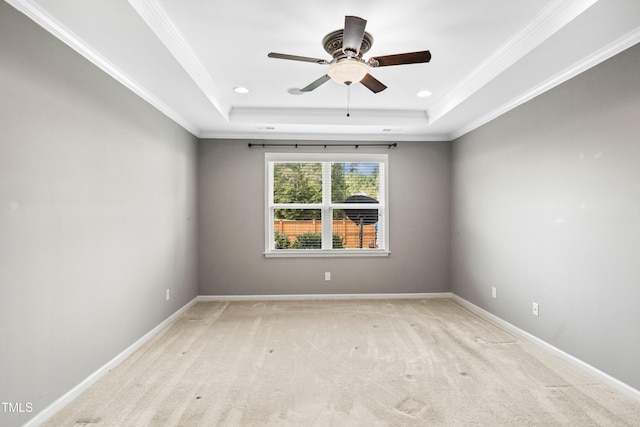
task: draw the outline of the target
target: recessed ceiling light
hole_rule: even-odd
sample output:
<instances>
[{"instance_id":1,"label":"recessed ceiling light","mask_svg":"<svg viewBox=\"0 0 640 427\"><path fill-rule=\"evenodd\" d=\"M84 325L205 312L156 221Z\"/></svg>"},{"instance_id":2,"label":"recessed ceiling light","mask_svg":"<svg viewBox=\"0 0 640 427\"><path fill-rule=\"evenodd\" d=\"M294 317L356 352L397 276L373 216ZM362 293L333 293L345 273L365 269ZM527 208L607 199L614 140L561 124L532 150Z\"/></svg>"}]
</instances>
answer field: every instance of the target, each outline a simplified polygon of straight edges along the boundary
<instances>
[{"instance_id":1,"label":"recessed ceiling light","mask_svg":"<svg viewBox=\"0 0 640 427\"><path fill-rule=\"evenodd\" d=\"M432 95L432 92L431 92L427 90L421 90L423 91L419 91L417 94L418 97L428 97Z\"/></svg>"},{"instance_id":2,"label":"recessed ceiling light","mask_svg":"<svg viewBox=\"0 0 640 427\"><path fill-rule=\"evenodd\" d=\"M246 94L250 92L248 88L240 86L236 87L235 86L233 90L237 93L242 94Z\"/></svg>"}]
</instances>

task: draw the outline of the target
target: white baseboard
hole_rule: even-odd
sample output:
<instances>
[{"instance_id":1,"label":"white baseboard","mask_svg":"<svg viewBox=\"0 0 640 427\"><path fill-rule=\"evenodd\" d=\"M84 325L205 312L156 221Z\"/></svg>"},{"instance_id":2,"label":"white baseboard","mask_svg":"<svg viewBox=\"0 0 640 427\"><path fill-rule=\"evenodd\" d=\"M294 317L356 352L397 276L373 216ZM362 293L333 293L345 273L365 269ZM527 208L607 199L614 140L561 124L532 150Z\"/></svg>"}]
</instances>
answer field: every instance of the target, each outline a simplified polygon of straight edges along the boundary
<instances>
[{"instance_id":1,"label":"white baseboard","mask_svg":"<svg viewBox=\"0 0 640 427\"><path fill-rule=\"evenodd\" d=\"M385 293L377 294L290 294L268 295L201 295L197 297L197 301L286 301L309 300L369 300L392 299L428 299L451 298L453 293L447 292L442 293L397 293L389 294Z\"/></svg>"},{"instance_id":2,"label":"white baseboard","mask_svg":"<svg viewBox=\"0 0 640 427\"><path fill-rule=\"evenodd\" d=\"M524 339L533 343L550 353L566 361L591 376L619 391L625 395L634 399L640 402L640 391L594 367L572 355L561 350L541 339L515 326L455 294L451 294L451 299L463 307L485 319L497 324L505 329L518 335Z\"/></svg>"},{"instance_id":3,"label":"white baseboard","mask_svg":"<svg viewBox=\"0 0 640 427\"><path fill-rule=\"evenodd\" d=\"M27 422L23 427L35 427L40 425L50 418L92 385L96 382L103 376L122 362L156 335L167 326L174 321L192 305L198 301L196 297L151 330L115 357L86 378L80 383L59 398Z\"/></svg>"}]
</instances>

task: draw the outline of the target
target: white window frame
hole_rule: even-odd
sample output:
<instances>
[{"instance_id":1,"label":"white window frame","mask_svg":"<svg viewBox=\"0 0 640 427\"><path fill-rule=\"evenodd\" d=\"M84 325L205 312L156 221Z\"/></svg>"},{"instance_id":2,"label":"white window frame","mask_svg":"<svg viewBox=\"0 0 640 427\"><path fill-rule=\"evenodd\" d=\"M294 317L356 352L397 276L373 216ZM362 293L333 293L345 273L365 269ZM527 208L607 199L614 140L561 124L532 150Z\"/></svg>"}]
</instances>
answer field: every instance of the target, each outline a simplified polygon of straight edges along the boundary
<instances>
[{"instance_id":1,"label":"white window frame","mask_svg":"<svg viewBox=\"0 0 640 427\"><path fill-rule=\"evenodd\" d=\"M386 256L390 255L389 244L388 183L388 154L354 153L301 153L265 153L265 257L357 257ZM331 202L331 195L324 183L331 182L331 162L350 163L380 163L381 167L379 173L380 178L379 211L379 229L378 234L379 248L351 249L276 249L274 239L274 209L281 208L321 209L322 213L322 247L327 248L332 246L332 231L333 209L344 209L371 208L371 204L339 204ZM323 163L323 202L318 204L291 204L283 205L275 204L273 200L274 191L273 184L274 164L279 162L294 163Z\"/></svg>"}]
</instances>

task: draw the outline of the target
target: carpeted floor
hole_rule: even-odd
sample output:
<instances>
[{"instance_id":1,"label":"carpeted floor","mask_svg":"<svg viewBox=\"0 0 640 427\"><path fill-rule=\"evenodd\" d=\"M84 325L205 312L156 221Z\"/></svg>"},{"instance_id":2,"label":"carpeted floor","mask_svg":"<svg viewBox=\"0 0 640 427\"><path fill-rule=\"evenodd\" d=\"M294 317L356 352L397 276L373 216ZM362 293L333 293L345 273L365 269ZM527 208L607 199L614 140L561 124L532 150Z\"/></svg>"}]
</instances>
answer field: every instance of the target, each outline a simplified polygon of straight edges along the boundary
<instances>
[{"instance_id":1,"label":"carpeted floor","mask_svg":"<svg viewBox=\"0 0 640 427\"><path fill-rule=\"evenodd\" d=\"M640 404L591 378L561 360L483 320L449 300L429 300L202 302L195 304L184 315L47 422L47 426L473 426L640 426Z\"/></svg>"}]
</instances>

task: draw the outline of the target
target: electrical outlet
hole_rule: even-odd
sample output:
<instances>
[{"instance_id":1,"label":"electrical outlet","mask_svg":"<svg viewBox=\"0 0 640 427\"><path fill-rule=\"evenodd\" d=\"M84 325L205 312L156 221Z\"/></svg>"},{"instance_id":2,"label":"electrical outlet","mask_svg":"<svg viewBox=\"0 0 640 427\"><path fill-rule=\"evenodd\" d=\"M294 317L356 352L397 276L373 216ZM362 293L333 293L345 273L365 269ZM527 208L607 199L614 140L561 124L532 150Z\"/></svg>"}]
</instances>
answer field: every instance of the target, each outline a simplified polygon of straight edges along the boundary
<instances>
[{"instance_id":1,"label":"electrical outlet","mask_svg":"<svg viewBox=\"0 0 640 427\"><path fill-rule=\"evenodd\" d=\"M497 291L496 287L492 287L492 298L496 299L497 297Z\"/></svg>"},{"instance_id":2,"label":"electrical outlet","mask_svg":"<svg viewBox=\"0 0 640 427\"><path fill-rule=\"evenodd\" d=\"M533 301L532 308L532 312L534 316L539 316L539 307L538 303L534 302Z\"/></svg>"},{"instance_id":3,"label":"electrical outlet","mask_svg":"<svg viewBox=\"0 0 640 427\"><path fill-rule=\"evenodd\" d=\"M329 272L325 272L325 281L330 281L331 279L331 273Z\"/></svg>"},{"instance_id":4,"label":"electrical outlet","mask_svg":"<svg viewBox=\"0 0 640 427\"><path fill-rule=\"evenodd\" d=\"M170 299L170 289L166 289L166 291L165 295L166 301L169 301Z\"/></svg>"}]
</instances>

